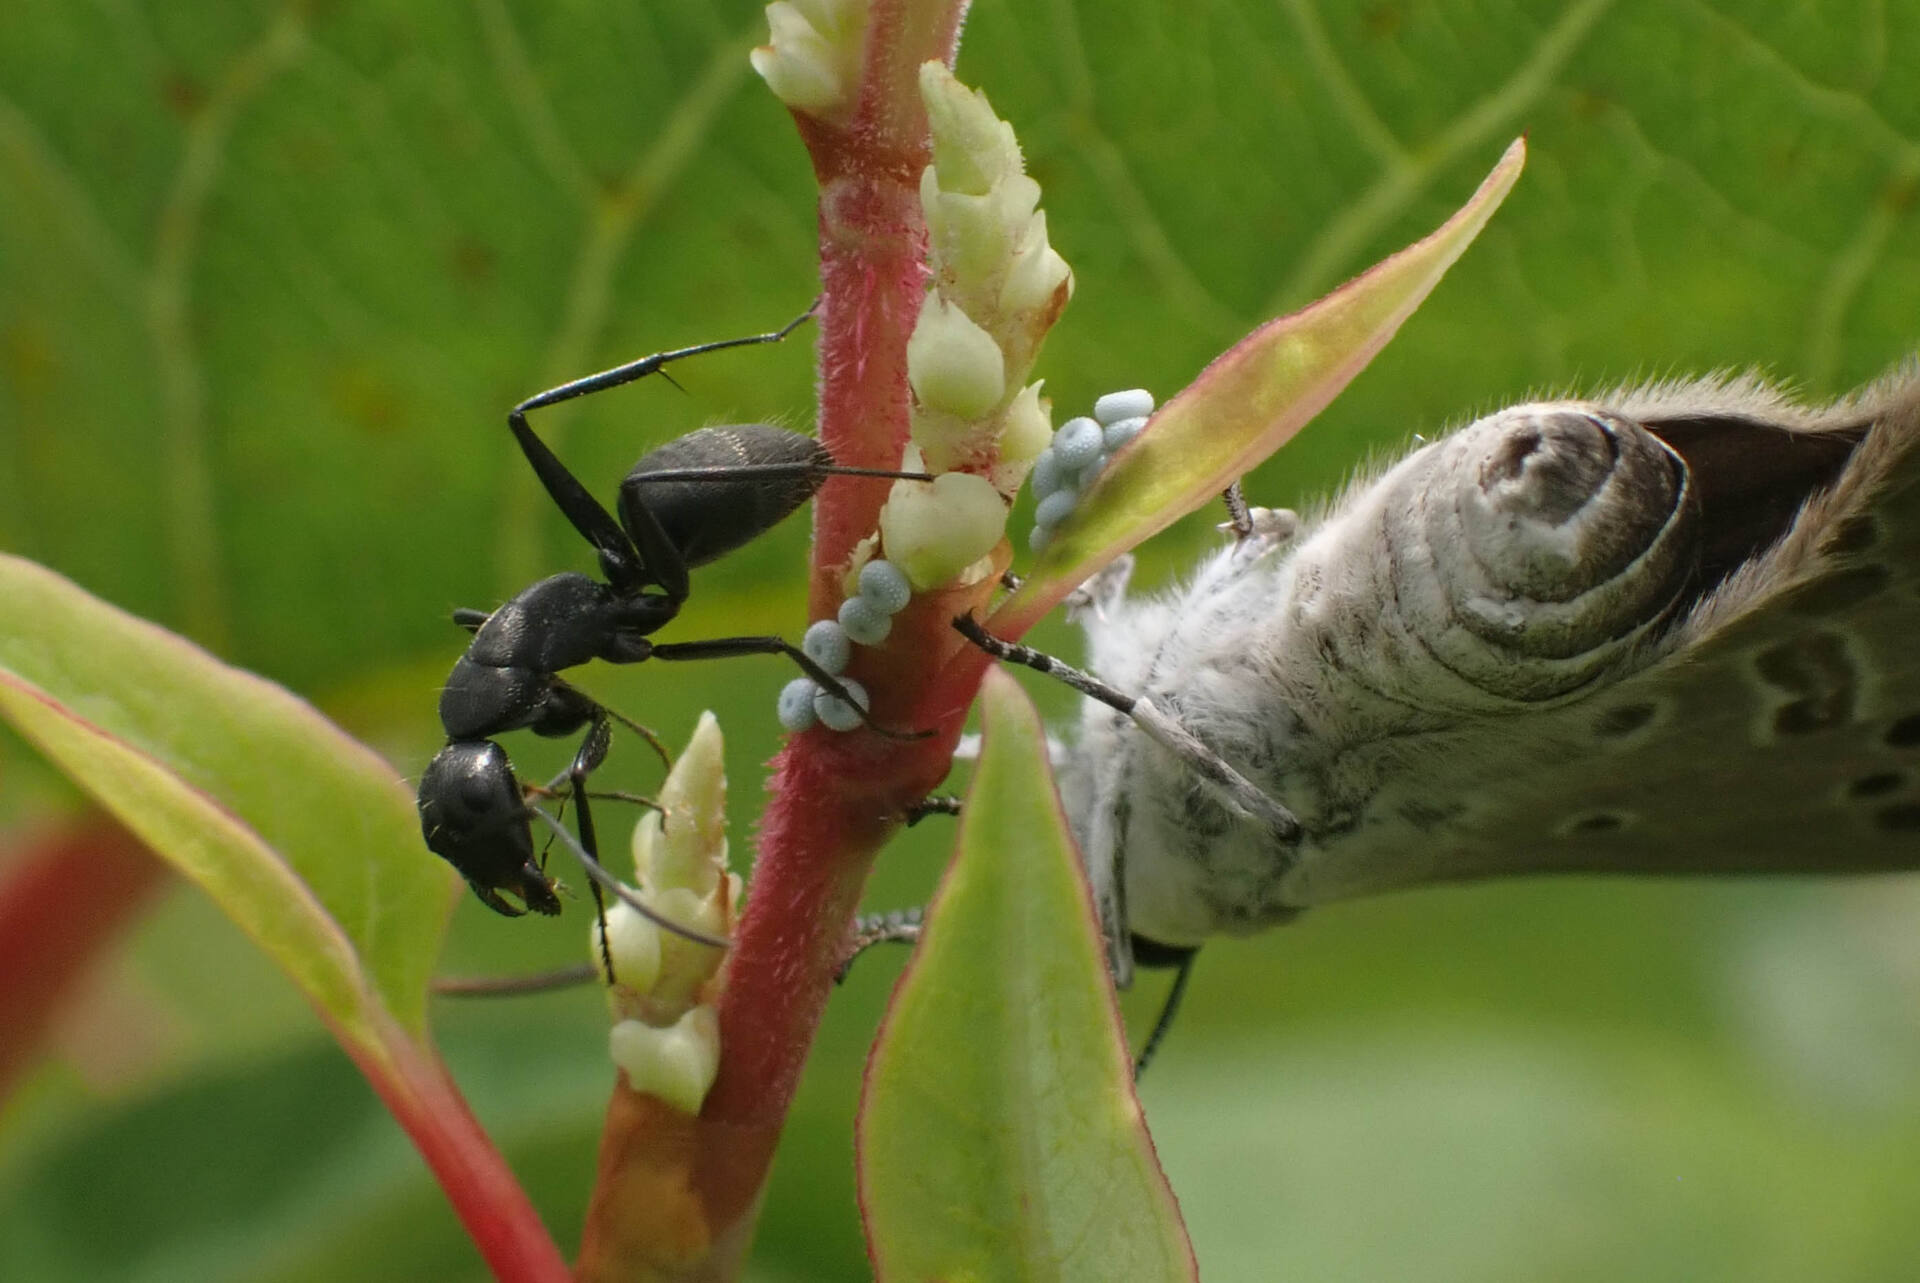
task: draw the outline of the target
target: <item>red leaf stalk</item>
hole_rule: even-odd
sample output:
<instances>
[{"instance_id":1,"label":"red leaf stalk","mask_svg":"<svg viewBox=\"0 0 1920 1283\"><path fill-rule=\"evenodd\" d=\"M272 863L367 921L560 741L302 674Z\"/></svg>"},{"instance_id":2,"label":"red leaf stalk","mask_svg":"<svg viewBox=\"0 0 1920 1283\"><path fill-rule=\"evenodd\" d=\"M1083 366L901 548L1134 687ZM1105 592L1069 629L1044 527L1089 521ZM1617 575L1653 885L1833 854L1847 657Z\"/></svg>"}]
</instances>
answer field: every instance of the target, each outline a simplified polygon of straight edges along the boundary
<instances>
[{"instance_id":1,"label":"red leaf stalk","mask_svg":"<svg viewBox=\"0 0 1920 1283\"><path fill-rule=\"evenodd\" d=\"M45 1036L79 982L143 911L164 882L167 867L120 825L97 815L27 842L0 879L0 975L8 979L0 988L0 1099L4 1099L20 1075L41 1055Z\"/></svg>"}]
</instances>

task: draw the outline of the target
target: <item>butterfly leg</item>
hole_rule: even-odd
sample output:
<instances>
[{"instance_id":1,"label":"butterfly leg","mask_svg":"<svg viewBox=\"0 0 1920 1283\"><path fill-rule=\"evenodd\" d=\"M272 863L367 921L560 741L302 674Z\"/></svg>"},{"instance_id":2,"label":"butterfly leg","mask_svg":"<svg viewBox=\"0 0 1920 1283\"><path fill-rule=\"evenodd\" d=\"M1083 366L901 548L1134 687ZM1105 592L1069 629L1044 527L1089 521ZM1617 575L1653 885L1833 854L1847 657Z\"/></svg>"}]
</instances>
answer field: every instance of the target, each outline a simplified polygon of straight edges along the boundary
<instances>
[{"instance_id":1,"label":"butterfly leg","mask_svg":"<svg viewBox=\"0 0 1920 1283\"><path fill-rule=\"evenodd\" d=\"M930 815L943 815L958 816L961 812L961 799L951 795L928 795L906 809L906 825L911 828Z\"/></svg>"},{"instance_id":2,"label":"butterfly leg","mask_svg":"<svg viewBox=\"0 0 1920 1283\"><path fill-rule=\"evenodd\" d=\"M861 915L855 920L846 955L835 974L836 983L844 982L855 960L868 949L883 943L916 943L920 937L923 919L923 909L917 907L874 915Z\"/></svg>"},{"instance_id":3,"label":"butterfly leg","mask_svg":"<svg viewBox=\"0 0 1920 1283\"><path fill-rule=\"evenodd\" d=\"M1068 620L1086 627L1089 620L1104 622L1124 601L1135 563L1132 554L1125 554L1108 564L1067 595L1063 603Z\"/></svg>"},{"instance_id":4,"label":"butterfly leg","mask_svg":"<svg viewBox=\"0 0 1920 1283\"><path fill-rule=\"evenodd\" d=\"M1135 955L1141 965L1170 966L1175 970L1175 977L1153 1026L1134 1061L1134 1076L1136 1081L1142 1076L1164 1041L1182 1004L1198 952L1197 948L1169 950L1165 960L1147 961L1151 954L1136 938Z\"/></svg>"},{"instance_id":5,"label":"butterfly leg","mask_svg":"<svg viewBox=\"0 0 1920 1283\"><path fill-rule=\"evenodd\" d=\"M1159 710L1145 697L1129 696L1066 663L1024 645L1010 643L987 632L971 615L955 618L954 627L972 643L1002 661L1022 664L1048 675L1129 717L1142 732L1172 753L1212 787L1237 811L1266 825L1278 841L1291 845L1303 835L1298 819L1173 718Z\"/></svg>"},{"instance_id":6,"label":"butterfly leg","mask_svg":"<svg viewBox=\"0 0 1920 1283\"><path fill-rule=\"evenodd\" d=\"M436 977L431 983L431 992L437 997L513 997L546 993L591 982L600 976L600 968L591 962L552 970L515 976L454 976Z\"/></svg>"},{"instance_id":7,"label":"butterfly leg","mask_svg":"<svg viewBox=\"0 0 1920 1283\"><path fill-rule=\"evenodd\" d=\"M1241 482L1236 479L1222 494L1222 499L1228 513L1228 520L1222 528L1231 532L1237 541L1243 541L1255 535L1255 525L1251 511L1246 501Z\"/></svg>"}]
</instances>

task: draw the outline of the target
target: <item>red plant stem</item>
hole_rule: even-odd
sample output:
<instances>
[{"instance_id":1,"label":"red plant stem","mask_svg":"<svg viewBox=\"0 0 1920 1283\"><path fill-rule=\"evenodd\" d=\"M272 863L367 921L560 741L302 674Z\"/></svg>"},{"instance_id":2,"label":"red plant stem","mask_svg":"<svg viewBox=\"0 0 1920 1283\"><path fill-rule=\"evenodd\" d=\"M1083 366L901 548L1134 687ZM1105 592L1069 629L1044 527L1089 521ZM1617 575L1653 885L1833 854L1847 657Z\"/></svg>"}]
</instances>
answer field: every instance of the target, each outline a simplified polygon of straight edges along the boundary
<instances>
[{"instance_id":1,"label":"red plant stem","mask_svg":"<svg viewBox=\"0 0 1920 1283\"><path fill-rule=\"evenodd\" d=\"M775 761L771 801L761 827L751 892L728 961L719 1006L722 1058L717 1079L698 1118L689 1119L619 1085L611 1102L577 1270L581 1280L733 1279L743 1267L765 1178L873 859L908 804L943 777L965 708L961 700L927 738L905 741L866 731L841 736L817 728L791 740ZM917 70L926 59L951 59L965 5L954 0L874 0L869 24L860 98L853 119L842 128L795 115L821 187L821 439L840 462L893 468L909 437L905 347L923 299L925 230L917 189L929 155ZM947 623L955 609L975 607L994 587L990 582L916 601L898 617L887 645L863 653L853 672L871 692L875 719L885 725L928 725L899 721L920 701L916 689L958 643ZM809 615L828 617L845 594L841 582L854 546L873 531L889 486L882 481L835 477L815 499Z\"/></svg>"},{"instance_id":2,"label":"red plant stem","mask_svg":"<svg viewBox=\"0 0 1920 1283\"><path fill-rule=\"evenodd\" d=\"M377 1031L378 1038L368 1043L335 1028L339 1039L426 1160L495 1278L503 1283L565 1283L572 1273L522 1188L474 1116L438 1057L395 1025Z\"/></svg>"},{"instance_id":3,"label":"red plant stem","mask_svg":"<svg viewBox=\"0 0 1920 1283\"><path fill-rule=\"evenodd\" d=\"M0 877L0 974L8 978L0 988L0 1099L40 1053L45 1035L80 981L165 886L169 867L116 822L96 815L28 842ZM565 1262L533 1208L437 1060L398 1027L383 1029L373 1042L334 1027L340 1041L427 1159L496 1278L512 1283L557 1283L570 1277Z\"/></svg>"},{"instance_id":4,"label":"red plant stem","mask_svg":"<svg viewBox=\"0 0 1920 1283\"><path fill-rule=\"evenodd\" d=\"M167 866L151 854L137 838L111 820L95 815L29 841L0 878L0 975L7 979L0 987L0 1100L7 1096L21 1074L39 1057L46 1034L79 982L149 904L165 881Z\"/></svg>"}]
</instances>

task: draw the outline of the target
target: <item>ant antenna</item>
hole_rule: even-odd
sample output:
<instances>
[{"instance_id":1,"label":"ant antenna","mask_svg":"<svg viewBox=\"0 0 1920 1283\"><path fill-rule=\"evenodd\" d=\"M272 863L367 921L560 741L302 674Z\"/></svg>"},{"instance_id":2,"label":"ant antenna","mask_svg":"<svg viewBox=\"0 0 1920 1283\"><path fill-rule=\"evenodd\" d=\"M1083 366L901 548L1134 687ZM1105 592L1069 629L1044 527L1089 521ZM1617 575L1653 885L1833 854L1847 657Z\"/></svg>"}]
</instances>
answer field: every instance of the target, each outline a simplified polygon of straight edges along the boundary
<instances>
[{"instance_id":1,"label":"ant antenna","mask_svg":"<svg viewBox=\"0 0 1920 1283\"><path fill-rule=\"evenodd\" d=\"M711 935L675 922L659 913L605 869L596 857L589 854L581 842L558 820L538 806L528 806L528 811L552 829L558 841L574 855L591 880L662 929L687 940L721 950L730 949L731 942L728 938Z\"/></svg>"}]
</instances>

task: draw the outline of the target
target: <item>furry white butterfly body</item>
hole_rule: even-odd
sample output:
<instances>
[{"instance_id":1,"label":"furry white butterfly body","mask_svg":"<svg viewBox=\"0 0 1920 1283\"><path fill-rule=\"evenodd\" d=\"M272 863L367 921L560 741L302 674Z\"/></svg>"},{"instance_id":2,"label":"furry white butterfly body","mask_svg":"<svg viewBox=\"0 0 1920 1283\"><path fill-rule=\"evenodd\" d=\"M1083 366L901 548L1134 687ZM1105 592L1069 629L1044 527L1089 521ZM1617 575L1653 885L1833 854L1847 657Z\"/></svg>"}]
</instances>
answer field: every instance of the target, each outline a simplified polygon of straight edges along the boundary
<instances>
[{"instance_id":1,"label":"furry white butterfly body","mask_svg":"<svg viewBox=\"0 0 1920 1283\"><path fill-rule=\"evenodd\" d=\"M1556 871L1660 873L1843 872L1920 867L1920 485L1920 371L1910 367L1830 407L1805 410L1752 378L1657 385L1588 401L1542 402L1501 411L1422 448L1350 489L1306 526L1270 514L1253 536L1208 558L1179 589L1129 600L1122 562L1095 580L1080 611L1096 675L1176 721L1301 821L1297 839L1282 839L1122 713L1091 700L1061 764L1061 791L1113 935L1180 947L1268 927L1309 906L1425 882Z\"/></svg>"}]
</instances>

